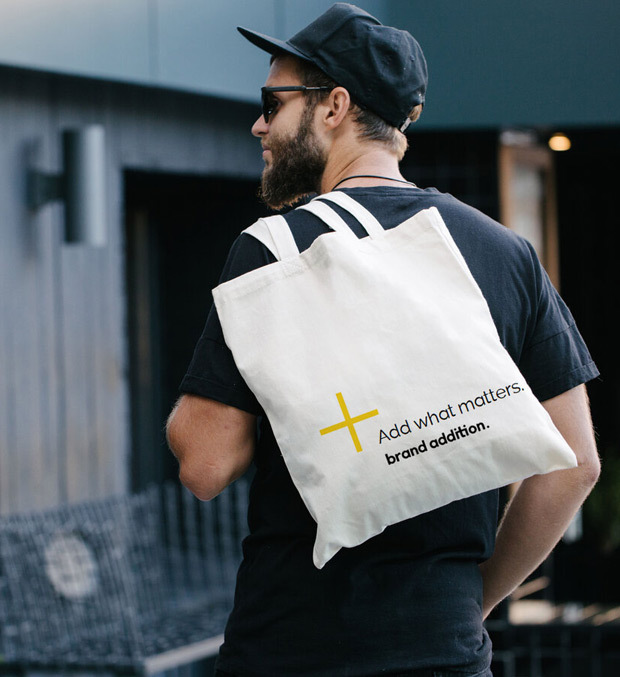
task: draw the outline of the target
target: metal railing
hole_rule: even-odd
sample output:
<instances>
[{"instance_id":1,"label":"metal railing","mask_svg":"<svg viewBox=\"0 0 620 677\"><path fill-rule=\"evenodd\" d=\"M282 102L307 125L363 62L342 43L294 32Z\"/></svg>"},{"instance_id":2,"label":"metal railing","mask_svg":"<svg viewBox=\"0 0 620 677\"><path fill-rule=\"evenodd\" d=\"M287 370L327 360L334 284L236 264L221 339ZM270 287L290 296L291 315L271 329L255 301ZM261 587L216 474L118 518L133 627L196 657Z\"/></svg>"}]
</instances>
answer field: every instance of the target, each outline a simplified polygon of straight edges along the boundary
<instances>
[{"instance_id":1,"label":"metal railing","mask_svg":"<svg viewBox=\"0 0 620 677\"><path fill-rule=\"evenodd\" d=\"M569 623L555 622L536 624L512 624L506 621L492 621L486 626L493 643L494 653L492 668L494 677L617 677L620 673L620 625L614 624L597 626L587 623Z\"/></svg>"},{"instance_id":2,"label":"metal railing","mask_svg":"<svg viewBox=\"0 0 620 677\"><path fill-rule=\"evenodd\" d=\"M233 599L236 571L241 558L241 541L246 532L247 486L240 480L209 504L201 502L176 484L154 487L139 494L65 506L39 513L6 516L0 520L0 668L72 670L104 669L116 672L153 673L216 653Z\"/></svg>"}]
</instances>

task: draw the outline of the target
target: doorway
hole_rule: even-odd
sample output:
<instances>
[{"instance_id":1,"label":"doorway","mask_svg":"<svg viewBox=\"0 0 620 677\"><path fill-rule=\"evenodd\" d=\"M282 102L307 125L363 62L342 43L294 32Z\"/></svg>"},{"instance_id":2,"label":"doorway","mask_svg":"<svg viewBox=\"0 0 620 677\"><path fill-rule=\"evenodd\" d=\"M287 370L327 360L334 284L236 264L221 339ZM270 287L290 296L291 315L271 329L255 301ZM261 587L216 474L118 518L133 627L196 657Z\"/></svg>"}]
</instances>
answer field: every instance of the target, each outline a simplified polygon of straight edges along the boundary
<instances>
[{"instance_id":1,"label":"doorway","mask_svg":"<svg viewBox=\"0 0 620 677\"><path fill-rule=\"evenodd\" d=\"M620 286L620 266L617 261L620 248L620 230L618 226L617 190L620 161L620 127L610 128L564 130L572 143L570 150L556 154L556 170L558 193L558 219L560 226L560 255L562 292L574 316L601 374L588 388L603 470L599 482L584 505L584 539L574 544L562 544L557 550L558 597L565 600L577 589L584 602L620 603L620 582L617 573L620 562L620 504L617 499L620 482L620 369L617 357L617 311Z\"/></svg>"},{"instance_id":2,"label":"doorway","mask_svg":"<svg viewBox=\"0 0 620 677\"><path fill-rule=\"evenodd\" d=\"M178 476L177 462L167 447L164 430L166 419L178 397L178 387L188 366L212 302L211 289L216 286L230 246L241 231L267 212L257 197L258 181L135 171L126 171L124 176L125 206L127 316L129 343L129 367L131 414L131 487L135 492L152 483L160 483Z\"/></svg>"}]
</instances>

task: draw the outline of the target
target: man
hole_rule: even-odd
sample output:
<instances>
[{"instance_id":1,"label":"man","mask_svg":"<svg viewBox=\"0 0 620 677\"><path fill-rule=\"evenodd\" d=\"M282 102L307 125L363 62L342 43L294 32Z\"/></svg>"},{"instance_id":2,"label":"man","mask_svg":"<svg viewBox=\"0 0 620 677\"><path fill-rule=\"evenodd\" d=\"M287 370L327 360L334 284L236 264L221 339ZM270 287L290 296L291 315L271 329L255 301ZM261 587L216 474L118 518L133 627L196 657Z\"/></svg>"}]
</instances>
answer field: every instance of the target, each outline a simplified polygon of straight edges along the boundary
<instances>
[{"instance_id":1,"label":"man","mask_svg":"<svg viewBox=\"0 0 620 677\"><path fill-rule=\"evenodd\" d=\"M234 607L218 661L218 675L269 676L490 675L491 647L482 623L488 614L547 557L596 481L599 470L584 383L598 374L570 316L526 242L475 210L433 189L420 189L404 180L398 166L407 145L402 130L421 113L426 87L426 66L420 47L408 33L382 25L363 10L340 2L285 43L241 28L243 35L273 56L263 96L263 113L251 130L261 141L265 168L262 179L263 199L274 208L289 206L308 194L344 190L375 214L385 228L393 228L421 209L436 205L488 302L500 338L578 458L578 468L524 479L506 511L496 538L498 491L469 498L393 526L357 547L340 551L321 571L313 567L311 554L317 527L291 481L268 422L253 394L244 383L225 343L216 311L212 309L181 388L183 393L168 422L169 443L180 463L180 480L203 500L210 500L255 463L249 513L250 535L245 542ZM275 260L269 251L249 234L242 234L233 246L221 277L224 282ZM285 215L301 251L329 230L313 215L300 209ZM353 219L341 213L360 238L363 234Z\"/></svg>"}]
</instances>

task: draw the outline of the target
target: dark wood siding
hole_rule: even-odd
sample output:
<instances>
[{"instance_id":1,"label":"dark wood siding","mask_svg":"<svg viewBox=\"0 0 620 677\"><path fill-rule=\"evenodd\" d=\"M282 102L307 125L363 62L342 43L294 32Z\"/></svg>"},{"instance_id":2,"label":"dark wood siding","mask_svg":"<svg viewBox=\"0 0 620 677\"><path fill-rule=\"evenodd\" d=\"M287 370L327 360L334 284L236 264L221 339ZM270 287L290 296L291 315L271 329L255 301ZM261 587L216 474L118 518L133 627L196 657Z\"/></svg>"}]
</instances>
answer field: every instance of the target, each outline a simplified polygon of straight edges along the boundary
<instances>
[{"instance_id":1,"label":"dark wood siding","mask_svg":"<svg viewBox=\"0 0 620 677\"><path fill-rule=\"evenodd\" d=\"M125 168L245 178L258 177L262 164L256 143L248 131L258 112L253 106L182 93L81 78L39 73L21 69L0 68L0 365L0 513L42 508L64 502L127 492L129 484L130 424L128 389L123 180ZM56 173L61 171L61 130L92 124L104 125L106 137L106 157L108 241L103 249L63 243L63 205L58 201L34 211L28 209L25 198L27 169Z\"/></svg>"}]
</instances>

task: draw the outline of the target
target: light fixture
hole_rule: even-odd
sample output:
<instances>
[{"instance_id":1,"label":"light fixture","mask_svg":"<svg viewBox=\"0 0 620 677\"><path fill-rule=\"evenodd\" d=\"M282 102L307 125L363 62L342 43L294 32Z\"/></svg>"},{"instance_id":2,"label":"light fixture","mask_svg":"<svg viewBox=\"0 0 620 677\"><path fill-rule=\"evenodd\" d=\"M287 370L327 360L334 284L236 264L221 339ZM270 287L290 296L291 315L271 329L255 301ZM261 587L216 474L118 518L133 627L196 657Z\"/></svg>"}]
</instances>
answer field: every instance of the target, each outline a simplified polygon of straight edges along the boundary
<instances>
[{"instance_id":1,"label":"light fixture","mask_svg":"<svg viewBox=\"0 0 620 677\"><path fill-rule=\"evenodd\" d=\"M30 169L28 177L28 206L35 211L51 201L61 200L64 202L65 220L65 243L84 244L97 247L106 245L106 235L105 136L103 126L91 125L79 129L65 130L62 137L63 174L52 174Z\"/></svg>"},{"instance_id":2,"label":"light fixture","mask_svg":"<svg viewBox=\"0 0 620 677\"><path fill-rule=\"evenodd\" d=\"M571 142L569 138L563 133L558 132L552 135L549 139L548 144L550 149L557 152L570 150L571 146Z\"/></svg>"}]
</instances>

